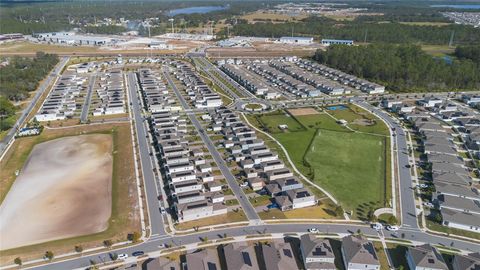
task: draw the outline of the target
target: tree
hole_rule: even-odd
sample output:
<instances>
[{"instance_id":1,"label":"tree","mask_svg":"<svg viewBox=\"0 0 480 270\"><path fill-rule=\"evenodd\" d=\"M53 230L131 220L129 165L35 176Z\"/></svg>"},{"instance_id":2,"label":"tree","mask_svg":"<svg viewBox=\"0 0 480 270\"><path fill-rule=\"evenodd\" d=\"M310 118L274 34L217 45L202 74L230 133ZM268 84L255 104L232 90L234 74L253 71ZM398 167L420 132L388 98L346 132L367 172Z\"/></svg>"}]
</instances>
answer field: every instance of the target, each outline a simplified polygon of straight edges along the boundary
<instances>
[{"instance_id":1,"label":"tree","mask_svg":"<svg viewBox=\"0 0 480 270\"><path fill-rule=\"evenodd\" d=\"M397 222L398 222L396 217L392 215L388 218L388 223L392 225L397 224Z\"/></svg>"},{"instance_id":2,"label":"tree","mask_svg":"<svg viewBox=\"0 0 480 270\"><path fill-rule=\"evenodd\" d=\"M22 259L20 257L16 257L14 260L14 263L20 266L22 265Z\"/></svg>"},{"instance_id":3,"label":"tree","mask_svg":"<svg viewBox=\"0 0 480 270\"><path fill-rule=\"evenodd\" d=\"M83 247L80 245L76 245L74 249L75 249L75 251L79 253L83 252Z\"/></svg>"},{"instance_id":4,"label":"tree","mask_svg":"<svg viewBox=\"0 0 480 270\"><path fill-rule=\"evenodd\" d=\"M54 257L54 253L51 251L46 251L44 257L51 261L51 259L52 261Z\"/></svg>"},{"instance_id":5,"label":"tree","mask_svg":"<svg viewBox=\"0 0 480 270\"><path fill-rule=\"evenodd\" d=\"M116 260L118 259L118 254L116 253L110 253L110 256L111 260L115 261Z\"/></svg>"},{"instance_id":6,"label":"tree","mask_svg":"<svg viewBox=\"0 0 480 270\"><path fill-rule=\"evenodd\" d=\"M434 218L433 218L435 222L440 223L442 222L442 215L440 213L436 213L434 216Z\"/></svg>"},{"instance_id":7,"label":"tree","mask_svg":"<svg viewBox=\"0 0 480 270\"><path fill-rule=\"evenodd\" d=\"M377 218L374 213L374 209L372 208L370 208L367 214L367 219L371 222L376 222L377 220Z\"/></svg>"},{"instance_id":8,"label":"tree","mask_svg":"<svg viewBox=\"0 0 480 270\"><path fill-rule=\"evenodd\" d=\"M135 232L129 234L127 237L128 240L133 242L135 243L139 241L141 237L141 234L139 232L135 231Z\"/></svg>"},{"instance_id":9,"label":"tree","mask_svg":"<svg viewBox=\"0 0 480 270\"><path fill-rule=\"evenodd\" d=\"M103 243L105 247L110 248L111 248L113 244L112 240L108 239L106 240L104 240Z\"/></svg>"},{"instance_id":10,"label":"tree","mask_svg":"<svg viewBox=\"0 0 480 270\"><path fill-rule=\"evenodd\" d=\"M344 211L341 205L339 205L335 207L334 211L336 216L343 216Z\"/></svg>"}]
</instances>

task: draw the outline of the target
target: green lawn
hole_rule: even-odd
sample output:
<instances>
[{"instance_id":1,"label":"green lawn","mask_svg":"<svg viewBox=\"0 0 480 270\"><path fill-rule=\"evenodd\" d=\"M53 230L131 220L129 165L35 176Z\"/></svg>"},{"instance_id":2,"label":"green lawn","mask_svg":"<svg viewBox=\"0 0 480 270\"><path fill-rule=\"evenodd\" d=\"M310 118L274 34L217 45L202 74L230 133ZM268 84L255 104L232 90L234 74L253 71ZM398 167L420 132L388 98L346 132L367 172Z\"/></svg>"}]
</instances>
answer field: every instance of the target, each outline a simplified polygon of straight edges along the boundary
<instances>
[{"instance_id":1,"label":"green lawn","mask_svg":"<svg viewBox=\"0 0 480 270\"><path fill-rule=\"evenodd\" d=\"M322 114L310 115L296 116L295 118L306 127L309 128L319 128L331 130L342 131L348 131L345 127L339 124L330 116L324 113L320 113Z\"/></svg>"},{"instance_id":2,"label":"green lawn","mask_svg":"<svg viewBox=\"0 0 480 270\"><path fill-rule=\"evenodd\" d=\"M334 197L338 199L346 210L354 210L354 216L362 218L366 215L370 208L383 207L385 198L385 138L366 134L339 132L324 130L320 130L318 134L315 138L305 158L312 167L314 171L314 181L332 193Z\"/></svg>"},{"instance_id":3,"label":"green lawn","mask_svg":"<svg viewBox=\"0 0 480 270\"><path fill-rule=\"evenodd\" d=\"M351 104L346 109L342 110L338 109L333 111L329 110L328 113L329 113L336 118L345 120L348 122L348 126L354 130L362 132L379 134L382 135L389 135L389 131L387 126L379 119L374 115L366 111L361 108ZM370 123L367 125L368 121Z\"/></svg>"},{"instance_id":4,"label":"green lawn","mask_svg":"<svg viewBox=\"0 0 480 270\"><path fill-rule=\"evenodd\" d=\"M265 114L258 117L259 121L267 128L270 133L280 133L284 132L277 126L282 125L288 125L288 131L293 132L300 131L305 129L297 120L288 114L283 112L275 112L273 113Z\"/></svg>"}]
</instances>

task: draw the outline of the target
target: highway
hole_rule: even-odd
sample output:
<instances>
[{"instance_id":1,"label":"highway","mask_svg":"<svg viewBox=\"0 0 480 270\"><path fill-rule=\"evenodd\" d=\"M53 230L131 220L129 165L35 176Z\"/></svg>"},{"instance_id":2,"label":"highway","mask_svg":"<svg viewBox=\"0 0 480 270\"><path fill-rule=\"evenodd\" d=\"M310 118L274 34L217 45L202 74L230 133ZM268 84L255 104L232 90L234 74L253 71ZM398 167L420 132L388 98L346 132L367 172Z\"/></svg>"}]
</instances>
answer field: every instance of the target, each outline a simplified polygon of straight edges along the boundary
<instances>
[{"instance_id":1,"label":"highway","mask_svg":"<svg viewBox=\"0 0 480 270\"><path fill-rule=\"evenodd\" d=\"M154 166L152 163L152 159L150 155L149 143L146 128L141 114L142 110L140 103L140 98L135 74L130 72L127 75L128 94L131 102L130 108L133 114L135 123L140 158L146 194L146 198L150 222L151 235L154 236L166 234L163 221L163 217L161 215L157 188L155 182L156 180L153 171Z\"/></svg>"},{"instance_id":2,"label":"highway","mask_svg":"<svg viewBox=\"0 0 480 270\"><path fill-rule=\"evenodd\" d=\"M218 151L209 137L204 131L201 125L193 113L186 113L190 120L197 130L204 143L205 144L228 183L233 192L243 209L247 217L250 221L257 222L261 221L253 206L251 205L242 189L238 184L234 175L230 171L228 167ZM166 70L163 73L169 84L174 91L184 110L190 110L190 107L185 100L173 82L170 76Z\"/></svg>"},{"instance_id":3,"label":"highway","mask_svg":"<svg viewBox=\"0 0 480 270\"><path fill-rule=\"evenodd\" d=\"M86 123L88 118L88 116L91 100L92 94L96 79L96 75L91 75L89 79L89 83L87 91L87 96L86 94L85 100L83 105L81 114L80 119L82 123Z\"/></svg>"},{"instance_id":4,"label":"highway","mask_svg":"<svg viewBox=\"0 0 480 270\"><path fill-rule=\"evenodd\" d=\"M26 109L24 109L20 117L19 117L14 125L0 143L0 156L2 156L7 147L12 141L14 137L17 130L22 127L27 117L31 112L37 103L48 87L52 82L52 81L56 80L69 60L69 57L62 57L59 62L46 78L46 79L42 81L37 90L34 96L30 102Z\"/></svg>"}]
</instances>

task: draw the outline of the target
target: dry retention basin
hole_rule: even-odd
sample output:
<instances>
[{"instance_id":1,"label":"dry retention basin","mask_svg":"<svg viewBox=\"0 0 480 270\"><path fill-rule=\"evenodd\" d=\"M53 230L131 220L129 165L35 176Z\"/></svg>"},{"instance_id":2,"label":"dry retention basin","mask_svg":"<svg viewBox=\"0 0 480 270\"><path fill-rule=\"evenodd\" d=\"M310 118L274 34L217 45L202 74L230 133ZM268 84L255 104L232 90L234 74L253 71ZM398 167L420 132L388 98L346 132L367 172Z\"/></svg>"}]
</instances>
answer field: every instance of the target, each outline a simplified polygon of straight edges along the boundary
<instances>
[{"instance_id":1,"label":"dry retention basin","mask_svg":"<svg viewBox=\"0 0 480 270\"><path fill-rule=\"evenodd\" d=\"M0 233L3 237L0 241L0 249L2 250L71 237L101 232L107 229L109 219L111 214L112 200L111 193L113 161L112 154L112 136L103 134L94 134L68 137L57 139L39 144L34 147L23 168L0 207Z\"/></svg>"}]
</instances>

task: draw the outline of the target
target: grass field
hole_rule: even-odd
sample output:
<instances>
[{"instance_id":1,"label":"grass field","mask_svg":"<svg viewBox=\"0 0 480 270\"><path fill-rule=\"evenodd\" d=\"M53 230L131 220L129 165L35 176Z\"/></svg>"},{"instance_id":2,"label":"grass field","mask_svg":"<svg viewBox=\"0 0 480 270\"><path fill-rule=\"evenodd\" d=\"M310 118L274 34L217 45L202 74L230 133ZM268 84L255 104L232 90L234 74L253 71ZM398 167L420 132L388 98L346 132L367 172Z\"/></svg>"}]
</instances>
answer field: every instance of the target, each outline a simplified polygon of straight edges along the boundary
<instances>
[{"instance_id":1,"label":"grass field","mask_svg":"<svg viewBox=\"0 0 480 270\"><path fill-rule=\"evenodd\" d=\"M434 56L441 57L449 55L453 53L454 53L455 49L454 47L450 47L447 45L421 45L422 50L429 54Z\"/></svg>"},{"instance_id":2,"label":"grass field","mask_svg":"<svg viewBox=\"0 0 480 270\"><path fill-rule=\"evenodd\" d=\"M278 23L289 21L295 21L303 19L307 17L306 15L302 15L292 16L286 14L268 13L260 11L255 11L257 12L247 14L242 16L241 18L244 19L248 20L249 23L253 23L257 21L272 21L273 23L277 22Z\"/></svg>"},{"instance_id":3,"label":"grass field","mask_svg":"<svg viewBox=\"0 0 480 270\"><path fill-rule=\"evenodd\" d=\"M353 210L354 218L364 218L371 208L383 207L390 199L390 161L387 149L389 144L387 135L389 131L385 124L375 117L358 107L351 105L347 110L329 111L335 118L344 119L349 122L348 126L357 132L352 131L336 123L335 119L325 113L287 117L284 113L268 114L249 118L252 124L267 130L285 147L296 167L305 175L333 194L346 210ZM283 122L294 121L291 125L303 127L297 131L282 132L274 127ZM369 126L363 123L369 121Z\"/></svg>"},{"instance_id":4,"label":"grass field","mask_svg":"<svg viewBox=\"0 0 480 270\"><path fill-rule=\"evenodd\" d=\"M375 208L382 207L384 203L385 185L385 138L371 135L346 132L338 132L326 130L320 130L311 145L309 151L305 154L305 159L313 169L314 173L314 181L332 193L335 198L342 202L344 209L350 210L354 210L354 216L361 217L365 217L370 207Z\"/></svg>"},{"instance_id":5,"label":"grass field","mask_svg":"<svg viewBox=\"0 0 480 270\"><path fill-rule=\"evenodd\" d=\"M421 26L446 26L452 24L448 22L400 22L400 24L410 25Z\"/></svg>"},{"instance_id":6,"label":"grass field","mask_svg":"<svg viewBox=\"0 0 480 270\"><path fill-rule=\"evenodd\" d=\"M305 128L294 118L287 113L282 111L278 111L272 113L264 114L259 117L259 120L263 126L267 129L269 133L284 133L279 127L279 125L288 125L288 132L293 132L305 130Z\"/></svg>"},{"instance_id":7,"label":"grass field","mask_svg":"<svg viewBox=\"0 0 480 270\"><path fill-rule=\"evenodd\" d=\"M15 170L20 169L25 162L35 144L61 137L95 133L112 134L113 138L113 157L112 196L112 214L109 221L109 226L107 230L101 233L65 239L24 247L3 251L0 260L1 264L11 264L16 256L21 256L23 260L40 258L46 250L51 250L56 254L73 251L75 245L81 244L85 249L89 247L100 246L104 240L109 239L115 242L126 240L127 234L140 230L140 223L138 215L135 210L138 205L134 176L132 145L130 133L130 124L123 124L87 125L80 127L65 129L51 130L45 129L43 133L39 136L17 139L10 150L0 164L0 202L4 199L15 179Z\"/></svg>"}]
</instances>

